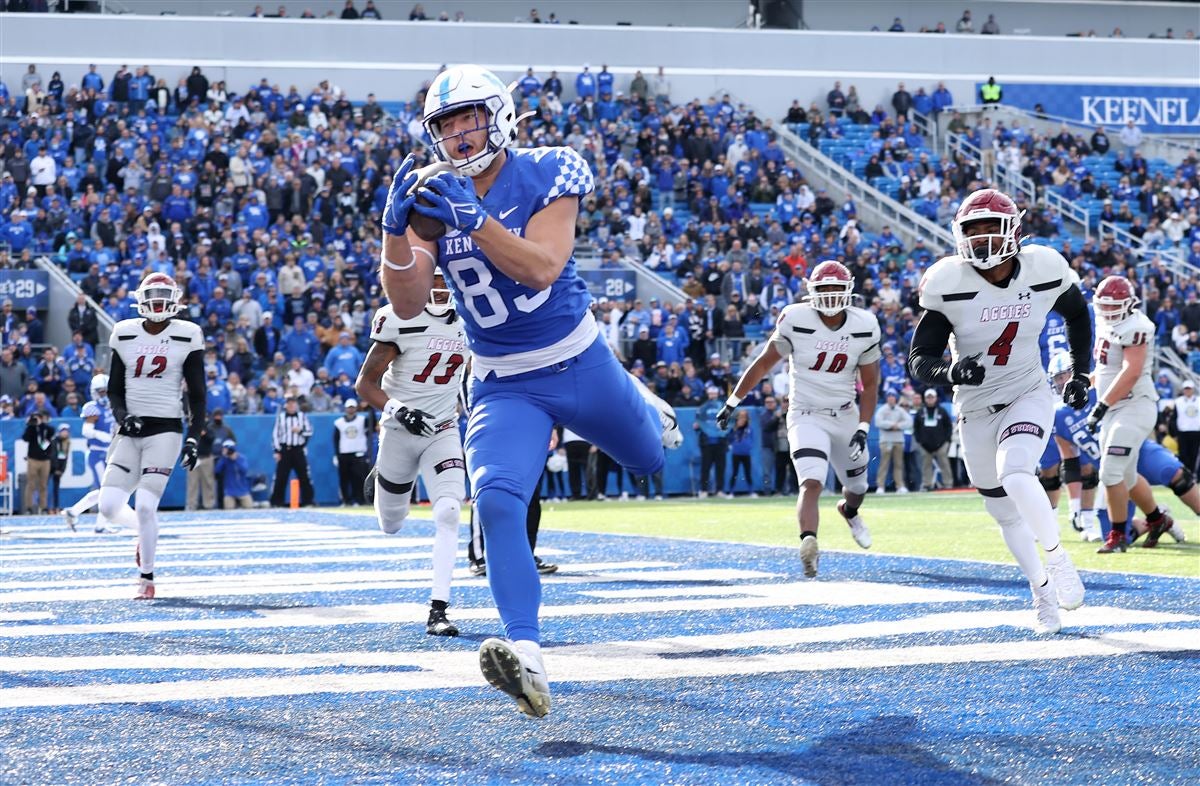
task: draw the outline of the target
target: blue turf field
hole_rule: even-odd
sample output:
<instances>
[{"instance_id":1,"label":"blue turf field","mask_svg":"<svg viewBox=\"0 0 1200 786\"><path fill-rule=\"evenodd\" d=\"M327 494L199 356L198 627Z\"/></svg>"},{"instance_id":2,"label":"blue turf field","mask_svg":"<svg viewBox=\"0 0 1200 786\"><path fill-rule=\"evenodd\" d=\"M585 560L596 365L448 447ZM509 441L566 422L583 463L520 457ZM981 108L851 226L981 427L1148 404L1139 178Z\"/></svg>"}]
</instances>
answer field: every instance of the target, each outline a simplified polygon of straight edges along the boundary
<instances>
[{"instance_id":1,"label":"blue turf field","mask_svg":"<svg viewBox=\"0 0 1200 786\"><path fill-rule=\"evenodd\" d=\"M826 552L818 581L803 580L794 549L544 531L541 553L564 566L544 583L544 644L554 695L553 715L540 722L518 715L510 699L484 685L476 664L477 643L499 629L484 580L458 577L452 614L465 634L455 641L423 635L432 526L424 521L392 538L378 534L367 517L315 512L264 511L230 516L166 515L157 570L159 601L133 602L132 535L68 534L56 519L6 519L0 546L0 783L230 782L839 784L922 783L1197 783L1200 733L1200 581L1113 573L1086 573L1088 605L1065 615L1065 634L1047 638L1031 633L1028 589L1014 566Z\"/></svg>"}]
</instances>

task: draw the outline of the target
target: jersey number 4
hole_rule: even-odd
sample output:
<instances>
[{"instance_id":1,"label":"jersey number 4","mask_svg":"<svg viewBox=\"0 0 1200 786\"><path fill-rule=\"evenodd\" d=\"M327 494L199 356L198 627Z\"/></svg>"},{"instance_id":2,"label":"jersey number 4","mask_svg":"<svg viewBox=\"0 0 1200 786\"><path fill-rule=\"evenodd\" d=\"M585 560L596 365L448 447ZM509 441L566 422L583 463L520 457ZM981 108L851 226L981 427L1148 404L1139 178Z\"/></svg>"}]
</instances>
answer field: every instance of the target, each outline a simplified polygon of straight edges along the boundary
<instances>
[{"instance_id":1,"label":"jersey number 4","mask_svg":"<svg viewBox=\"0 0 1200 786\"><path fill-rule=\"evenodd\" d=\"M994 365L999 366L1007 365L1008 360L1012 352L1012 343L1016 337L1019 326L1018 322L1014 321L1008 323L1000 335L991 345L987 351L988 355L994 358Z\"/></svg>"},{"instance_id":2,"label":"jersey number 4","mask_svg":"<svg viewBox=\"0 0 1200 786\"><path fill-rule=\"evenodd\" d=\"M135 378L145 377L151 379L160 378L167 367L167 357L160 355L147 356L142 355L137 358L135 366ZM147 357L149 357L149 370L146 369L147 362Z\"/></svg>"},{"instance_id":3,"label":"jersey number 4","mask_svg":"<svg viewBox=\"0 0 1200 786\"><path fill-rule=\"evenodd\" d=\"M457 353L450 355L447 359L444 373L429 378L442 359L442 353L434 353L430 357L428 362L422 371L414 376L413 380L420 383L424 383L430 379L435 384L443 385L450 382L458 369L464 362L464 357Z\"/></svg>"}]
</instances>

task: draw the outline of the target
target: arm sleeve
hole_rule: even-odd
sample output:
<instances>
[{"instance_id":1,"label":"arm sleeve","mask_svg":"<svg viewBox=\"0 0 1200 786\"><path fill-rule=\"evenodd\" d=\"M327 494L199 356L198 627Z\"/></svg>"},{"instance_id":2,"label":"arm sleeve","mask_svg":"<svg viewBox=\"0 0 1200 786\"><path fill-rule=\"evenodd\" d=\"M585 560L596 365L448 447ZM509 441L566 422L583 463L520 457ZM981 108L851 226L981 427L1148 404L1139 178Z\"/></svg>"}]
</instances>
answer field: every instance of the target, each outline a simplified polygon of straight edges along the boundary
<instances>
[{"instance_id":1,"label":"arm sleeve","mask_svg":"<svg viewBox=\"0 0 1200 786\"><path fill-rule=\"evenodd\" d=\"M340 452L340 431L336 425L334 425L332 431L332 443L334 450L335 455Z\"/></svg>"},{"instance_id":2,"label":"arm sleeve","mask_svg":"<svg viewBox=\"0 0 1200 786\"><path fill-rule=\"evenodd\" d=\"M1062 315L1066 323L1069 348L1075 374L1087 374L1091 369L1091 354L1093 338L1091 322L1085 299L1077 286L1071 286L1062 293L1052 309Z\"/></svg>"},{"instance_id":3,"label":"arm sleeve","mask_svg":"<svg viewBox=\"0 0 1200 786\"><path fill-rule=\"evenodd\" d=\"M111 356L110 378L108 392L112 412L115 423L121 424L127 414L127 409L125 395L125 371L123 361L118 353L114 351Z\"/></svg>"},{"instance_id":4,"label":"arm sleeve","mask_svg":"<svg viewBox=\"0 0 1200 786\"><path fill-rule=\"evenodd\" d=\"M184 361L184 378L188 389L187 394L190 412L190 419L187 435L188 439L198 439L203 426L207 422L206 403L206 393L202 350L193 350Z\"/></svg>"},{"instance_id":5,"label":"arm sleeve","mask_svg":"<svg viewBox=\"0 0 1200 786\"><path fill-rule=\"evenodd\" d=\"M951 363L942 359L952 331L952 325L942 312L927 310L923 314L918 323L914 333L908 362L909 370L914 378L930 385L950 385L949 372Z\"/></svg>"}]
</instances>

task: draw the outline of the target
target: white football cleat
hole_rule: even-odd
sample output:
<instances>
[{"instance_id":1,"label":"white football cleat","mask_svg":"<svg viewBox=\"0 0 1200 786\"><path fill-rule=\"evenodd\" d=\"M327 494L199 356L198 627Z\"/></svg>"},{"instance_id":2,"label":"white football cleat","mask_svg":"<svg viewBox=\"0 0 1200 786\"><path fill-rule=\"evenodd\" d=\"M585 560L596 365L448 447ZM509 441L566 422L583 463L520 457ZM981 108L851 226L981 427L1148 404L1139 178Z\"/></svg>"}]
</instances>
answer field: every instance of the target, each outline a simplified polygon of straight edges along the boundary
<instances>
[{"instance_id":1,"label":"white football cleat","mask_svg":"<svg viewBox=\"0 0 1200 786\"><path fill-rule=\"evenodd\" d=\"M551 699L549 687L538 645L532 642L513 642L497 638L488 638L481 644L479 653L481 670L489 684L514 698L520 712L534 718L545 717L551 710Z\"/></svg>"},{"instance_id":2,"label":"white football cleat","mask_svg":"<svg viewBox=\"0 0 1200 786\"><path fill-rule=\"evenodd\" d=\"M641 396L657 410L662 427L662 443L665 449L676 449L683 443L683 434L678 424L678 420L674 409L666 401L659 397L637 378L630 374L634 381L634 384Z\"/></svg>"},{"instance_id":3,"label":"white football cleat","mask_svg":"<svg viewBox=\"0 0 1200 786\"><path fill-rule=\"evenodd\" d=\"M155 585L153 580L139 578L139 585L138 594L134 596L134 600L151 600L155 598Z\"/></svg>"},{"instance_id":4,"label":"white football cleat","mask_svg":"<svg viewBox=\"0 0 1200 786\"><path fill-rule=\"evenodd\" d=\"M1080 513L1081 535L1081 539L1087 542L1099 542L1104 540L1098 515L1093 511L1084 511Z\"/></svg>"},{"instance_id":5,"label":"white football cleat","mask_svg":"<svg viewBox=\"0 0 1200 786\"><path fill-rule=\"evenodd\" d=\"M854 539L859 546L864 549L869 549L872 544L872 539L869 531L860 515L856 513L853 518L847 517L844 510L846 502L843 498L836 506L839 513L846 520Z\"/></svg>"},{"instance_id":6,"label":"white football cleat","mask_svg":"<svg viewBox=\"0 0 1200 786\"><path fill-rule=\"evenodd\" d=\"M1083 604L1085 591L1084 586L1075 567L1060 543L1059 548L1046 554L1046 569L1053 579L1059 606L1067 610L1074 610Z\"/></svg>"},{"instance_id":7,"label":"white football cleat","mask_svg":"<svg viewBox=\"0 0 1200 786\"><path fill-rule=\"evenodd\" d=\"M67 525L72 533L77 531L78 516L72 512L69 508L63 510L63 515Z\"/></svg>"},{"instance_id":8,"label":"white football cleat","mask_svg":"<svg viewBox=\"0 0 1200 786\"><path fill-rule=\"evenodd\" d=\"M1177 543L1184 543L1186 539L1185 533L1183 527L1176 521L1167 532Z\"/></svg>"},{"instance_id":9,"label":"white football cleat","mask_svg":"<svg viewBox=\"0 0 1200 786\"><path fill-rule=\"evenodd\" d=\"M1048 575L1046 583L1041 587L1031 585L1033 604L1036 615L1035 631L1044 634L1057 634L1061 629L1061 622L1057 594L1055 588L1053 576Z\"/></svg>"},{"instance_id":10,"label":"white football cleat","mask_svg":"<svg viewBox=\"0 0 1200 786\"><path fill-rule=\"evenodd\" d=\"M819 559L819 550L816 537L801 538L800 552L800 556L804 574L807 578L813 578L817 576Z\"/></svg>"}]
</instances>

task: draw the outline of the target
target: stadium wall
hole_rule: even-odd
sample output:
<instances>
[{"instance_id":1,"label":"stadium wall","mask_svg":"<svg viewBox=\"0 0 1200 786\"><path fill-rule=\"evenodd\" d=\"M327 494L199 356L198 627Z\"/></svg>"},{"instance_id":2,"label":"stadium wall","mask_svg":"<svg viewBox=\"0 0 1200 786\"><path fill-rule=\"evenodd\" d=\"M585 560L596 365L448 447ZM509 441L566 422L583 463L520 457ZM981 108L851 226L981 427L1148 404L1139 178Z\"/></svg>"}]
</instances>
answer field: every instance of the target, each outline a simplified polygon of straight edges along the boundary
<instances>
[{"instance_id":1,"label":"stadium wall","mask_svg":"<svg viewBox=\"0 0 1200 786\"><path fill-rule=\"evenodd\" d=\"M9 85L17 84L28 63L36 63L44 78L59 69L68 85L77 83L90 61L98 64L107 81L120 64L147 65L172 86L196 64L212 79L224 79L232 90L242 91L265 76L284 87L295 84L303 94L324 78L341 87L356 101L373 91L381 101L407 100L447 62L476 61L514 79L532 64L540 78L557 69L572 96L574 77L582 63L609 64L622 90L639 68L650 78L659 64L667 69L675 101L729 92L767 117L781 117L792 98L821 102L835 79L858 87L863 106L887 105L898 81L906 81L910 90L944 80L960 103L972 102L976 84L993 74L1003 84L1102 84L1110 86L1195 86L1200 42L1124 39L1061 39L1008 36L914 36L879 33L748 31L701 29L386 22L366 24L302 20L262 20L241 18L44 15L8 14L0 23L0 73Z\"/></svg>"}]
</instances>

